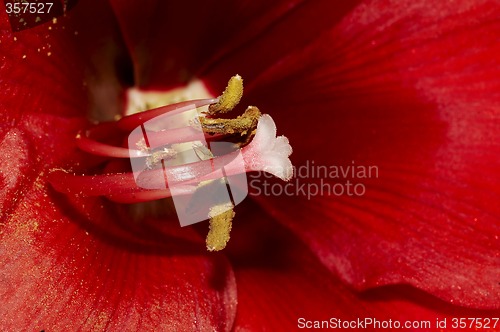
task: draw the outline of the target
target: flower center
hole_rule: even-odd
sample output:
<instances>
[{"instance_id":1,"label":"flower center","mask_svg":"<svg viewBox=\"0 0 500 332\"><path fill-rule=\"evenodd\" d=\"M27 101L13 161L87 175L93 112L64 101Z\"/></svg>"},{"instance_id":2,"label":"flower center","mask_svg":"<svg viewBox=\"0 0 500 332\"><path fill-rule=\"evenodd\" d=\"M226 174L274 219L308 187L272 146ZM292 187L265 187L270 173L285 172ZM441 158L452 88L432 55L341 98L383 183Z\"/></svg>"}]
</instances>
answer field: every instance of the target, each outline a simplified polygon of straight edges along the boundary
<instances>
[{"instance_id":1,"label":"flower center","mask_svg":"<svg viewBox=\"0 0 500 332\"><path fill-rule=\"evenodd\" d=\"M202 81L198 80L193 80L186 86L173 89L166 91L145 91L135 88L128 89L127 94L127 104L125 112L125 115L130 115L143 112L152 109L167 105L173 104L190 100L205 99L210 99L215 97L209 93L209 92Z\"/></svg>"},{"instance_id":2,"label":"flower center","mask_svg":"<svg viewBox=\"0 0 500 332\"><path fill-rule=\"evenodd\" d=\"M245 191L237 177L252 171L266 171L284 180L291 178L292 166L288 157L293 152L285 136L276 137L276 127L270 115L262 115L257 107L249 106L242 115L232 118L224 116L237 106L243 94L243 80L238 74L230 79L224 93L217 99L178 100L179 102L161 107L145 110L178 98L180 94L160 95L151 94L142 100L136 90L130 91L127 115L113 122L105 122L92 126L76 135L76 144L81 150L96 156L106 157L107 163L103 174L81 175L66 170L56 169L49 174L49 181L56 190L69 195L102 196L114 202L133 203L169 198L173 199L182 226L209 219L210 228L206 241L208 250L222 250L227 244L235 207L245 196L237 193Z\"/></svg>"}]
</instances>

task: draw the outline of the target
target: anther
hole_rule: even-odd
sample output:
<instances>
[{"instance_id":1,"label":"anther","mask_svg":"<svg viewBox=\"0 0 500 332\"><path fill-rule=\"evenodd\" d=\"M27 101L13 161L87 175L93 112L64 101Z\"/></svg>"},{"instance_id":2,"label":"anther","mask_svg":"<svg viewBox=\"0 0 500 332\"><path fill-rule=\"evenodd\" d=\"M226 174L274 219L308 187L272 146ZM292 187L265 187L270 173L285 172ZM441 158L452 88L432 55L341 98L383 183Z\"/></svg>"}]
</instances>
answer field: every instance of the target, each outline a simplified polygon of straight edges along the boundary
<instances>
[{"instance_id":1,"label":"anther","mask_svg":"<svg viewBox=\"0 0 500 332\"><path fill-rule=\"evenodd\" d=\"M257 128L258 119L260 118L261 114L258 108L254 106L249 106L243 114L234 119L227 119L211 118L201 117L200 120L202 128L205 133L212 134L233 134L238 133L243 136L253 132Z\"/></svg>"},{"instance_id":2,"label":"anther","mask_svg":"<svg viewBox=\"0 0 500 332\"><path fill-rule=\"evenodd\" d=\"M231 202L218 205L214 206L210 208L209 217L210 228L206 239L206 243L208 251L219 251L225 248L227 243L230 238L230 233L232 225L232 219L234 218L235 214L233 210L234 206Z\"/></svg>"},{"instance_id":3,"label":"anther","mask_svg":"<svg viewBox=\"0 0 500 332\"><path fill-rule=\"evenodd\" d=\"M208 111L208 115L214 115L218 113L225 113L231 111L239 102L242 97L243 93L243 78L239 75L235 75L229 79L227 86L222 94L219 98L218 102L209 106Z\"/></svg>"}]
</instances>

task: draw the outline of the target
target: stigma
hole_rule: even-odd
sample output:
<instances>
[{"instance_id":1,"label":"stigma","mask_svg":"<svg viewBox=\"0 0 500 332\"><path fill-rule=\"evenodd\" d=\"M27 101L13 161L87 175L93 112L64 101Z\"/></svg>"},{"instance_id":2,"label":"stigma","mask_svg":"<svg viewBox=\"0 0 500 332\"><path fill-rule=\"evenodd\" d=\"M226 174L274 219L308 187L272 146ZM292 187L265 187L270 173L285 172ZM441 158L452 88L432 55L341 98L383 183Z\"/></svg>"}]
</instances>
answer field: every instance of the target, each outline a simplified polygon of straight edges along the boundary
<instances>
[{"instance_id":1,"label":"stigma","mask_svg":"<svg viewBox=\"0 0 500 332\"><path fill-rule=\"evenodd\" d=\"M225 248L229 240L237 203L232 195L224 194L224 190L229 187L232 177L243 176L248 172L268 172L285 181L289 180L292 174L292 165L289 159L292 149L286 137L276 135L276 126L271 116L264 114L255 106L248 106L242 114L231 118L225 115L236 108L243 95L243 79L235 74L229 81L220 97L184 101L125 116L113 122L105 122L94 125L78 133L75 139L77 147L87 153L105 158L109 166L100 173L89 175L77 174L68 170L56 169L49 174L49 181L56 190L68 195L85 196L102 196L114 202L130 204L168 198L176 202L182 199L182 206L187 206L186 211L197 211L188 222L182 221L186 214L177 213L182 226L203 220L209 220L209 230L206 240L206 246L209 251L218 251ZM225 146L223 150L214 151L215 146Z\"/></svg>"}]
</instances>

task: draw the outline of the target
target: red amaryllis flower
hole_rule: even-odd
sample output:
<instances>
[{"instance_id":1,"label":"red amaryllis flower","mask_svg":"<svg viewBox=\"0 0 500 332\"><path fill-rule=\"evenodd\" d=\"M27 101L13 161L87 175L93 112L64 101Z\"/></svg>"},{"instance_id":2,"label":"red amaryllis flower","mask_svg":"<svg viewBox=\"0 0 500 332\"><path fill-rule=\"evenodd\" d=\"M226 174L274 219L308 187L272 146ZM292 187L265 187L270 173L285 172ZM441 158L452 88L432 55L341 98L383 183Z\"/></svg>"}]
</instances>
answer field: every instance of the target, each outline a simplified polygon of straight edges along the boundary
<instances>
[{"instance_id":1,"label":"red amaryllis flower","mask_svg":"<svg viewBox=\"0 0 500 332\"><path fill-rule=\"evenodd\" d=\"M463 1L437 3L428 1L375 1L355 2L309 1L186 3L158 1L81 1L66 16L14 34L3 10L0 22L0 110L1 228L0 317L4 330L81 330L282 330L319 325L349 326L388 327L398 323L412 329L499 328L499 235L499 82L498 3L494 1ZM103 197L64 195L49 185L47 179L57 168L77 174L104 174L118 166L107 159L95 157L79 150L74 136L89 125L87 119L103 121L122 115L137 89L163 91L203 83L214 97L218 95L232 75L239 73L248 81L244 101L271 115L294 149L293 164L324 173L319 176L297 174L288 187L255 176L261 192L237 207L232 239L223 253L207 253L204 248L205 224L180 229L174 212L154 203L137 206L114 203ZM375 166L378 173L363 174L357 166ZM280 190L281 196L267 195L264 188ZM193 89L185 89L184 96L189 99Z\"/></svg>"}]
</instances>

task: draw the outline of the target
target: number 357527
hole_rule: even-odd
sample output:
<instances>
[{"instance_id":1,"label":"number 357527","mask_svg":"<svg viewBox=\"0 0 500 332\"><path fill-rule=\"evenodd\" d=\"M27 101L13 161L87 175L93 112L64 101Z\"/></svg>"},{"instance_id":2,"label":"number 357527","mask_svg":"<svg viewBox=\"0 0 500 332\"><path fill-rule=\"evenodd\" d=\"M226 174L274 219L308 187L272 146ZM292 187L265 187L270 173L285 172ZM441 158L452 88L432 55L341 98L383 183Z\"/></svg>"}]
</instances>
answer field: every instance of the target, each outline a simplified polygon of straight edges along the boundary
<instances>
[{"instance_id":1,"label":"number 357527","mask_svg":"<svg viewBox=\"0 0 500 332\"><path fill-rule=\"evenodd\" d=\"M14 3L5 3L6 9L6 13L9 14L32 13L33 14L44 14L49 13L54 3L31 3L25 2L19 3L18 1Z\"/></svg>"}]
</instances>

